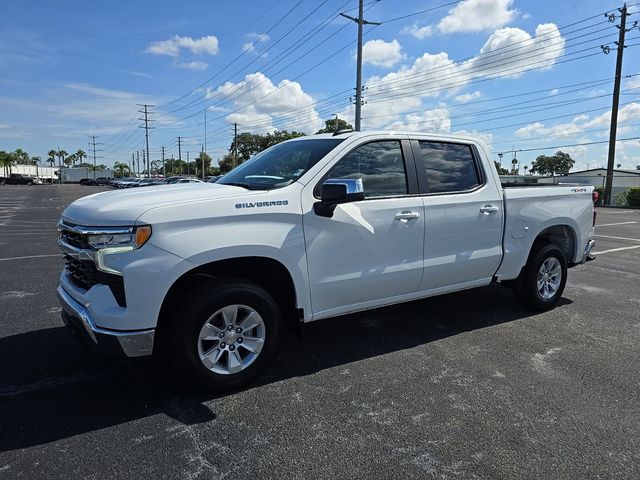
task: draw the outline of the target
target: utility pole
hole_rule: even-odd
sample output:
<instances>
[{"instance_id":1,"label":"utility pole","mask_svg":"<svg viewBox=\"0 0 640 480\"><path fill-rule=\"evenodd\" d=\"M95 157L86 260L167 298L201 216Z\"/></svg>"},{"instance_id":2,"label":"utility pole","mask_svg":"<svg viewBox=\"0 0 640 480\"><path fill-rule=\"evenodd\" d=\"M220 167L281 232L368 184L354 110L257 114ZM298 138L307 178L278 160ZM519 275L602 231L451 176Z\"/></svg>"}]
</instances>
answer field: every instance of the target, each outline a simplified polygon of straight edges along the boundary
<instances>
[{"instance_id":1,"label":"utility pole","mask_svg":"<svg viewBox=\"0 0 640 480\"><path fill-rule=\"evenodd\" d=\"M617 126L619 102L620 86L621 82L625 35L627 31L626 26L627 8L626 4L619 10L620 14L620 25L616 27L619 29L619 39L616 43L617 47L617 53L613 95L611 115L611 119L609 145L604 204L611 205L612 192L616 145ZM615 21L615 14L604 14L611 22ZM608 54L610 50L608 45L601 46L604 53ZM636 22L632 28L636 27Z\"/></svg>"},{"instance_id":2,"label":"utility pole","mask_svg":"<svg viewBox=\"0 0 640 480\"><path fill-rule=\"evenodd\" d=\"M96 145L102 145L102 143L96 143L96 138L98 137L94 135L88 137L92 139L92 141L89 145L92 150L93 156L93 166L94 164L93 173L93 178L95 181L96 175L96 167L97 169L96 162L97 157L96 153L102 150L96 150Z\"/></svg>"},{"instance_id":3,"label":"utility pole","mask_svg":"<svg viewBox=\"0 0 640 480\"><path fill-rule=\"evenodd\" d=\"M238 150L237 145L237 123L234 122L234 168L238 165L237 150Z\"/></svg>"},{"instance_id":4,"label":"utility pole","mask_svg":"<svg viewBox=\"0 0 640 480\"><path fill-rule=\"evenodd\" d=\"M149 129L152 128L148 126L149 121L148 114L148 107L154 107L154 105L142 104L136 104L144 108L138 111L139 113L144 114L144 118L139 118L139 120L144 121L144 125L139 126L145 129L146 153L146 158L148 163L150 161L149 148ZM150 168L147 169L148 177L150 176ZM143 161L143 167L144 165L144 159ZM143 159L145 158L143 155Z\"/></svg>"},{"instance_id":5,"label":"utility pole","mask_svg":"<svg viewBox=\"0 0 640 480\"><path fill-rule=\"evenodd\" d=\"M174 157L172 154L171 161L171 172L172 176L174 175L175 167L175 162Z\"/></svg>"},{"instance_id":6,"label":"utility pole","mask_svg":"<svg viewBox=\"0 0 640 480\"><path fill-rule=\"evenodd\" d=\"M206 152L207 134L207 108L205 108L204 113L204 143L203 152Z\"/></svg>"},{"instance_id":7,"label":"utility pole","mask_svg":"<svg viewBox=\"0 0 640 480\"><path fill-rule=\"evenodd\" d=\"M145 152L143 149L142 154L142 163L143 167L142 171L142 175L144 178L144 171L146 167L147 163L146 154L145 156ZM148 172L148 169L147 170Z\"/></svg>"},{"instance_id":8,"label":"utility pole","mask_svg":"<svg viewBox=\"0 0 640 480\"><path fill-rule=\"evenodd\" d=\"M136 154L132 153L132 158L131 162L129 166L129 175L130 175L135 172L135 155Z\"/></svg>"},{"instance_id":9,"label":"utility pole","mask_svg":"<svg viewBox=\"0 0 640 480\"><path fill-rule=\"evenodd\" d=\"M179 135L177 138L178 144L179 156L178 160L181 161L181 138Z\"/></svg>"},{"instance_id":10,"label":"utility pole","mask_svg":"<svg viewBox=\"0 0 640 480\"><path fill-rule=\"evenodd\" d=\"M165 148L166 147L162 146L162 155L161 153L163 172L163 179L166 179L166 175L165 156Z\"/></svg>"},{"instance_id":11,"label":"utility pole","mask_svg":"<svg viewBox=\"0 0 640 480\"><path fill-rule=\"evenodd\" d=\"M186 154L187 152L187 175L191 174L190 173L189 153L191 152L187 151Z\"/></svg>"},{"instance_id":12,"label":"utility pole","mask_svg":"<svg viewBox=\"0 0 640 480\"><path fill-rule=\"evenodd\" d=\"M136 173L136 177L139 176L140 171L139 152L140 151L136 151L136 158L137 162Z\"/></svg>"},{"instance_id":13,"label":"utility pole","mask_svg":"<svg viewBox=\"0 0 640 480\"><path fill-rule=\"evenodd\" d=\"M340 12L340 15L357 23L358 27L357 61L355 97L355 131L361 131L361 108L363 103L362 100L362 51L363 47L362 43L363 37L363 25L367 24L374 25L381 25L381 23L367 21L363 19L363 4L364 0L359 0L359 10L358 19Z\"/></svg>"},{"instance_id":14,"label":"utility pole","mask_svg":"<svg viewBox=\"0 0 640 480\"><path fill-rule=\"evenodd\" d=\"M204 179L205 175L205 162L204 158L205 152L204 145L202 145L201 148L201 156L202 174L202 179ZM206 136L205 137L206 139Z\"/></svg>"}]
</instances>

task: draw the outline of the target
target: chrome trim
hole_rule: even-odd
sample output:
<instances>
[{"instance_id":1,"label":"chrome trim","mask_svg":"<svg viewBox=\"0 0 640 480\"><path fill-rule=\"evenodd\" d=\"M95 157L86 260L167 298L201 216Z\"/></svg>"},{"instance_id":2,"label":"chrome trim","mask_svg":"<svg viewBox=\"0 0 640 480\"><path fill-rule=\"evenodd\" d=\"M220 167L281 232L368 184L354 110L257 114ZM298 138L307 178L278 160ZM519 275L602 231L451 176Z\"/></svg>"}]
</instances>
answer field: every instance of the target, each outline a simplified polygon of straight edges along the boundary
<instances>
[{"instance_id":1,"label":"chrome trim","mask_svg":"<svg viewBox=\"0 0 640 480\"><path fill-rule=\"evenodd\" d=\"M96 250L85 249L81 249L68 244L59 238L57 243L61 250L66 254L81 260L85 259L95 261L94 256Z\"/></svg>"},{"instance_id":2,"label":"chrome trim","mask_svg":"<svg viewBox=\"0 0 640 480\"><path fill-rule=\"evenodd\" d=\"M57 227L59 231L63 230L82 235L106 235L129 234L133 234L135 227L95 227L73 226L65 224L62 220L58 222Z\"/></svg>"},{"instance_id":3,"label":"chrome trim","mask_svg":"<svg viewBox=\"0 0 640 480\"><path fill-rule=\"evenodd\" d=\"M137 357L151 355L153 350L155 329L125 332L109 330L97 326L87 308L76 301L66 292L62 286L58 286L57 291L59 303L66 313L79 319L93 342L99 346L101 336L107 336L116 338L122 350L127 357Z\"/></svg>"},{"instance_id":4,"label":"chrome trim","mask_svg":"<svg viewBox=\"0 0 640 480\"><path fill-rule=\"evenodd\" d=\"M591 239L587 244L585 247L584 254L585 256L589 255L589 254L595 245L595 240Z\"/></svg>"}]
</instances>

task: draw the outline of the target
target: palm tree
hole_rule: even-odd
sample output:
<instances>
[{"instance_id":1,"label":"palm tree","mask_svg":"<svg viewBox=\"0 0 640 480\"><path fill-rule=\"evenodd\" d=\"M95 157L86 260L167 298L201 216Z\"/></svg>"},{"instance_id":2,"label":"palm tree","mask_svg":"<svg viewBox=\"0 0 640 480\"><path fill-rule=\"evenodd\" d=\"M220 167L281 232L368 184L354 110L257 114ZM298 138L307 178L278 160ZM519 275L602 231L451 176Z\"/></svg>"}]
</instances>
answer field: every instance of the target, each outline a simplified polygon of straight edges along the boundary
<instances>
[{"instance_id":1,"label":"palm tree","mask_svg":"<svg viewBox=\"0 0 640 480\"><path fill-rule=\"evenodd\" d=\"M57 151L52 149L47 153L48 157L47 162L51 165L49 166L53 167L55 162L55 158L57 154Z\"/></svg>"},{"instance_id":2,"label":"palm tree","mask_svg":"<svg viewBox=\"0 0 640 480\"><path fill-rule=\"evenodd\" d=\"M114 164L114 170L116 174L116 176L124 177L126 172L127 174L131 171L129 167L126 163L116 162Z\"/></svg>"},{"instance_id":3,"label":"palm tree","mask_svg":"<svg viewBox=\"0 0 640 480\"><path fill-rule=\"evenodd\" d=\"M527 174L528 166L526 165L523 167L524 169L525 176Z\"/></svg>"},{"instance_id":4,"label":"palm tree","mask_svg":"<svg viewBox=\"0 0 640 480\"><path fill-rule=\"evenodd\" d=\"M28 153L19 148L15 150L14 154L16 163L28 165L30 162L30 158Z\"/></svg>"},{"instance_id":5,"label":"palm tree","mask_svg":"<svg viewBox=\"0 0 640 480\"><path fill-rule=\"evenodd\" d=\"M15 153L3 151L0 151L0 166L2 166L6 177L11 175L11 165L15 162L16 158L15 157Z\"/></svg>"},{"instance_id":6,"label":"palm tree","mask_svg":"<svg viewBox=\"0 0 640 480\"><path fill-rule=\"evenodd\" d=\"M82 163L83 159L86 158L87 158L87 153L80 149L79 149L75 152L74 157L77 162ZM74 163L75 165L75 160Z\"/></svg>"},{"instance_id":7,"label":"palm tree","mask_svg":"<svg viewBox=\"0 0 640 480\"><path fill-rule=\"evenodd\" d=\"M66 159L63 159L63 164L64 162L65 166L70 167L71 165L75 165L76 159L76 155L74 154L69 154Z\"/></svg>"},{"instance_id":8,"label":"palm tree","mask_svg":"<svg viewBox=\"0 0 640 480\"><path fill-rule=\"evenodd\" d=\"M65 151L59 148L55 155L58 157L59 162L59 166L61 166L64 161L65 157L67 157L68 153Z\"/></svg>"}]
</instances>

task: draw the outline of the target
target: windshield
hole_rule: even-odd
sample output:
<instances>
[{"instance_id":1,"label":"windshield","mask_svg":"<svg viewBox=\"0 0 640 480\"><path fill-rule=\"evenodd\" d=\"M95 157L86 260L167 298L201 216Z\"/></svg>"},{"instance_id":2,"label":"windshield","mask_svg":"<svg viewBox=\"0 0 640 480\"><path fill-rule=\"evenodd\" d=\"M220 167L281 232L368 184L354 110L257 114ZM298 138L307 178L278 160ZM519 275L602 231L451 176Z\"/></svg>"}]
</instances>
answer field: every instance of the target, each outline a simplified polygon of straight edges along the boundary
<instances>
[{"instance_id":1,"label":"windshield","mask_svg":"<svg viewBox=\"0 0 640 480\"><path fill-rule=\"evenodd\" d=\"M312 167L343 140L334 138L318 138L279 143L256 155L233 170L216 182L220 184L235 185L250 189L272 189L284 187L294 182Z\"/></svg>"}]
</instances>

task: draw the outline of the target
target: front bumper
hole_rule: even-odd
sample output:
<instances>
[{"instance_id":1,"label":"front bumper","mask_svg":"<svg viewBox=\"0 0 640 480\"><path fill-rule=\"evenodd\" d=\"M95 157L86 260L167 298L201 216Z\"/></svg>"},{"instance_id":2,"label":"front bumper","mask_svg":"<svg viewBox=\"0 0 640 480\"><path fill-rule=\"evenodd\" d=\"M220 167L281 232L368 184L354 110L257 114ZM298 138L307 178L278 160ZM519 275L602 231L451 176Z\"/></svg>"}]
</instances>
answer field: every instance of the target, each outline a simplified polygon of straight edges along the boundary
<instances>
[{"instance_id":1,"label":"front bumper","mask_svg":"<svg viewBox=\"0 0 640 480\"><path fill-rule=\"evenodd\" d=\"M76 301L60 285L57 290L58 299L62 308L62 318L64 323L79 337L105 354L129 357L139 357L151 355L153 351L155 329L131 331L119 331L105 329L97 326L87 308Z\"/></svg>"},{"instance_id":2,"label":"front bumper","mask_svg":"<svg viewBox=\"0 0 640 480\"><path fill-rule=\"evenodd\" d=\"M590 261L595 260L595 256L591 255L591 251L595 245L595 240L591 239L586 245L584 250L582 259L580 263L583 264L588 261Z\"/></svg>"}]
</instances>

